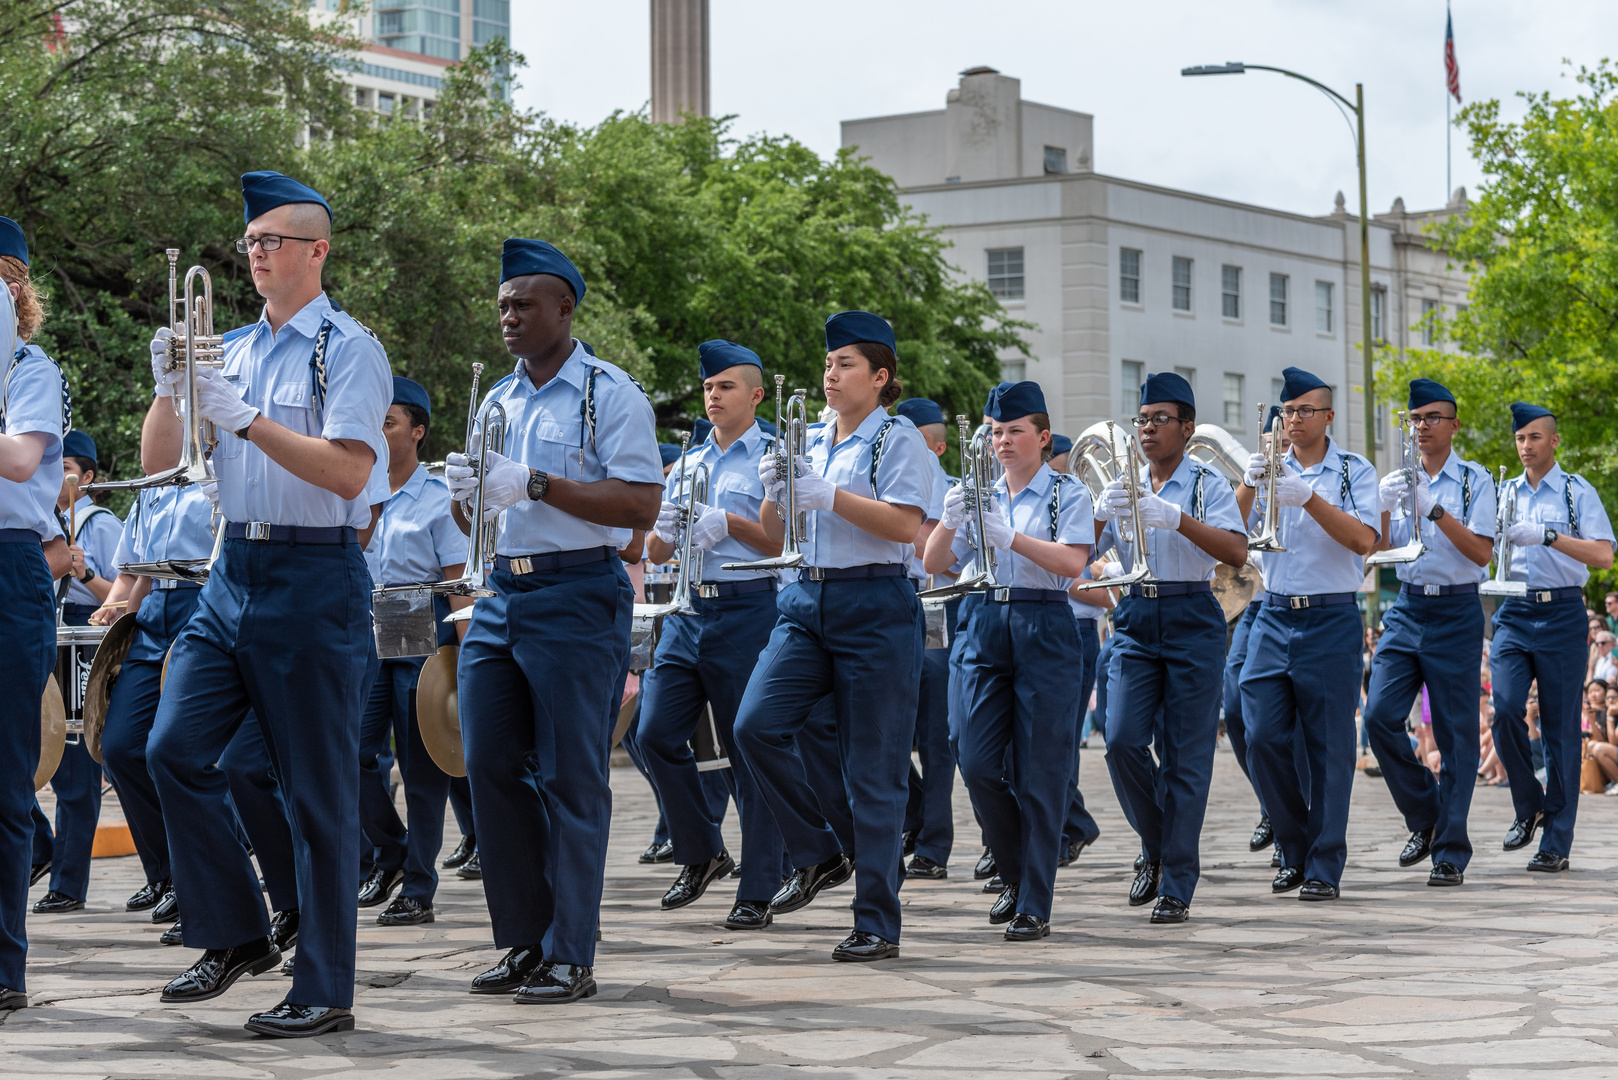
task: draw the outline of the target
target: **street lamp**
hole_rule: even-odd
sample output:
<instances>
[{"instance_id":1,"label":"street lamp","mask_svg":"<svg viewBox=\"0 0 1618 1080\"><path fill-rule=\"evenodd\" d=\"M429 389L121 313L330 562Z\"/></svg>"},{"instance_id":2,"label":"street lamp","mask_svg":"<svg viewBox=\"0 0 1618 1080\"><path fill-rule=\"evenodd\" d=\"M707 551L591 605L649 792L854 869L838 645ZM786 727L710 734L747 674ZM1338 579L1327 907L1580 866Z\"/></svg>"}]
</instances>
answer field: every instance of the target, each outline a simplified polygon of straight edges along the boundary
<instances>
[{"instance_id":1,"label":"street lamp","mask_svg":"<svg viewBox=\"0 0 1618 1080\"><path fill-rule=\"evenodd\" d=\"M1374 394L1371 284L1369 262L1368 221L1363 84L1356 83L1354 101L1307 76L1282 68L1238 62L1228 62L1222 65L1201 65L1182 69L1181 76L1239 75L1252 70L1273 72L1311 84L1353 112L1356 119L1356 145L1359 180L1359 213L1361 260L1361 278L1364 405L1366 429L1364 453L1368 461L1375 466L1375 398Z\"/></svg>"}]
</instances>

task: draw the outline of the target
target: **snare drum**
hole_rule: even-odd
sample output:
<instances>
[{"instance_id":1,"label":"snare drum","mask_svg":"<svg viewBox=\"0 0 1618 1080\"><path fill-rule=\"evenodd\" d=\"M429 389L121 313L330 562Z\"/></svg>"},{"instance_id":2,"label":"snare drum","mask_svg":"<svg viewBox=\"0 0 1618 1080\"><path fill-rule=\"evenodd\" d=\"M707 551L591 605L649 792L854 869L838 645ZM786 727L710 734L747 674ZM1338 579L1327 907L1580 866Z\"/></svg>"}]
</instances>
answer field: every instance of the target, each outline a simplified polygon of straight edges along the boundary
<instances>
[{"instance_id":1,"label":"snare drum","mask_svg":"<svg viewBox=\"0 0 1618 1080\"><path fill-rule=\"evenodd\" d=\"M668 604L635 604L632 618L630 672L635 675L652 668L663 619L670 609ZM647 574L648 584L653 575Z\"/></svg>"},{"instance_id":2,"label":"snare drum","mask_svg":"<svg viewBox=\"0 0 1618 1080\"><path fill-rule=\"evenodd\" d=\"M83 731L85 693L94 656L109 627L89 626L57 626L58 656L55 675L63 696L68 742L77 742Z\"/></svg>"},{"instance_id":3,"label":"snare drum","mask_svg":"<svg viewBox=\"0 0 1618 1080\"><path fill-rule=\"evenodd\" d=\"M651 606L664 605L672 602L679 574L672 572L647 571L644 575L644 588L647 604Z\"/></svg>"}]
</instances>

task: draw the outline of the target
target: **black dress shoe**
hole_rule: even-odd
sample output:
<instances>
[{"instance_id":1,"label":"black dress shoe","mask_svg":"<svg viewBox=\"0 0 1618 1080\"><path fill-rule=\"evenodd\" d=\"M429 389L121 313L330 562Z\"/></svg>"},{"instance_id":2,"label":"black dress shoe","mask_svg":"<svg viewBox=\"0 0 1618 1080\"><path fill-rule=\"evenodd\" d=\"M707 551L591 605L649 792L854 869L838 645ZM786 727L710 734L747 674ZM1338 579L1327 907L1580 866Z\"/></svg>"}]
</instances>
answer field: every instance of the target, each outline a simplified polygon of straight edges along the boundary
<instances>
[{"instance_id":1,"label":"black dress shoe","mask_svg":"<svg viewBox=\"0 0 1618 1080\"><path fill-rule=\"evenodd\" d=\"M948 876L947 868L924 856L917 855L912 857L910 861L905 868L905 877L910 878L917 878L935 880L945 880Z\"/></svg>"},{"instance_id":2,"label":"black dress shoe","mask_svg":"<svg viewBox=\"0 0 1618 1080\"><path fill-rule=\"evenodd\" d=\"M283 911L272 912L270 923L271 931L271 939L284 953L295 947L300 922L298 909L288 909Z\"/></svg>"},{"instance_id":3,"label":"black dress shoe","mask_svg":"<svg viewBox=\"0 0 1618 1080\"><path fill-rule=\"evenodd\" d=\"M1147 862L1146 855L1142 853L1137 855L1132 864L1132 872L1138 874L1146 866Z\"/></svg>"},{"instance_id":4,"label":"black dress shoe","mask_svg":"<svg viewBox=\"0 0 1618 1080\"><path fill-rule=\"evenodd\" d=\"M294 975L294 967L295 957L288 957L283 963L280 970L281 976L290 977Z\"/></svg>"},{"instance_id":5,"label":"black dress shoe","mask_svg":"<svg viewBox=\"0 0 1618 1080\"><path fill-rule=\"evenodd\" d=\"M768 902L756 901L737 901L723 924L728 928L738 930L761 930L770 926L773 920Z\"/></svg>"},{"instance_id":6,"label":"black dress shoe","mask_svg":"<svg viewBox=\"0 0 1618 1080\"><path fill-rule=\"evenodd\" d=\"M126 911L143 911L155 907L172 887L171 882L167 879L159 881L149 882L127 900L125 905Z\"/></svg>"},{"instance_id":7,"label":"black dress shoe","mask_svg":"<svg viewBox=\"0 0 1618 1080\"><path fill-rule=\"evenodd\" d=\"M638 858L639 863L648 865L673 861L673 840L666 840L661 842L654 841Z\"/></svg>"},{"instance_id":8,"label":"black dress shoe","mask_svg":"<svg viewBox=\"0 0 1618 1080\"><path fill-rule=\"evenodd\" d=\"M1407 868L1424 860L1429 857L1434 832L1433 827L1423 831L1412 832L1409 839L1398 857L1399 866Z\"/></svg>"},{"instance_id":9,"label":"black dress shoe","mask_svg":"<svg viewBox=\"0 0 1618 1080\"><path fill-rule=\"evenodd\" d=\"M163 933L160 938L160 944L167 946L177 946L183 944L182 920L176 919Z\"/></svg>"},{"instance_id":10,"label":"black dress shoe","mask_svg":"<svg viewBox=\"0 0 1618 1080\"><path fill-rule=\"evenodd\" d=\"M502 994L513 993L527 981L530 976L542 966L543 961L540 946L536 944L511 949L494 967L472 979L470 992L476 994Z\"/></svg>"},{"instance_id":11,"label":"black dress shoe","mask_svg":"<svg viewBox=\"0 0 1618 1080\"><path fill-rule=\"evenodd\" d=\"M455 871L458 877L465 880L481 880L481 871L480 852L474 850L470 857Z\"/></svg>"},{"instance_id":12,"label":"black dress shoe","mask_svg":"<svg viewBox=\"0 0 1618 1080\"><path fill-rule=\"evenodd\" d=\"M295 1038L312 1037L332 1032L353 1031L355 1024L353 1013L347 1008L296 1005L283 1001L272 1009L252 1015L244 1026L246 1030L257 1034L283 1038Z\"/></svg>"},{"instance_id":13,"label":"black dress shoe","mask_svg":"<svg viewBox=\"0 0 1618 1080\"><path fill-rule=\"evenodd\" d=\"M905 830L902 834L902 855L908 857L914 854L917 841L917 834L915 830Z\"/></svg>"},{"instance_id":14,"label":"black dress shoe","mask_svg":"<svg viewBox=\"0 0 1618 1080\"><path fill-rule=\"evenodd\" d=\"M82 909L85 901L72 898L64 893L52 889L40 900L31 907L34 914L57 914L66 913Z\"/></svg>"},{"instance_id":15,"label":"black dress shoe","mask_svg":"<svg viewBox=\"0 0 1618 1080\"><path fill-rule=\"evenodd\" d=\"M1453 864L1446 861L1440 861L1432 867L1427 882L1429 886L1457 886L1464 883L1464 874Z\"/></svg>"},{"instance_id":16,"label":"black dress shoe","mask_svg":"<svg viewBox=\"0 0 1618 1080\"><path fill-rule=\"evenodd\" d=\"M1300 887L1304 881L1304 876L1301 868L1291 867L1283 867L1276 874L1271 882L1272 893L1281 894Z\"/></svg>"},{"instance_id":17,"label":"black dress shoe","mask_svg":"<svg viewBox=\"0 0 1618 1080\"><path fill-rule=\"evenodd\" d=\"M29 1002L26 993L0 986L0 1011L10 1011L27 1007Z\"/></svg>"},{"instance_id":18,"label":"black dress shoe","mask_svg":"<svg viewBox=\"0 0 1618 1080\"><path fill-rule=\"evenodd\" d=\"M376 923L380 926L408 926L432 923L435 919L434 908L422 904L412 897L400 896L395 898L387 909L377 917Z\"/></svg>"},{"instance_id":19,"label":"black dress shoe","mask_svg":"<svg viewBox=\"0 0 1618 1080\"><path fill-rule=\"evenodd\" d=\"M729 853L722 850L718 855L701 863L683 866L678 876L662 898L661 906L664 911L677 909L693 903L701 897L712 882L729 874L735 865Z\"/></svg>"},{"instance_id":20,"label":"black dress shoe","mask_svg":"<svg viewBox=\"0 0 1618 1080\"><path fill-rule=\"evenodd\" d=\"M1278 844L1272 849L1272 857L1270 863L1271 868L1278 869L1283 866L1283 861L1281 852Z\"/></svg>"},{"instance_id":21,"label":"black dress shoe","mask_svg":"<svg viewBox=\"0 0 1618 1080\"><path fill-rule=\"evenodd\" d=\"M1077 859L1084 849L1094 843L1098 837L1092 837L1085 840L1075 841L1067 845L1058 863L1059 868L1068 866Z\"/></svg>"},{"instance_id":22,"label":"black dress shoe","mask_svg":"<svg viewBox=\"0 0 1618 1080\"><path fill-rule=\"evenodd\" d=\"M1517 850L1532 842L1535 832L1544 823L1544 812L1537 812L1527 819L1516 819L1508 830L1503 842L1503 850Z\"/></svg>"},{"instance_id":23,"label":"black dress shoe","mask_svg":"<svg viewBox=\"0 0 1618 1080\"><path fill-rule=\"evenodd\" d=\"M160 1000L166 1003L189 1003L212 999L226 991L242 975L258 975L278 965L281 960L281 954L267 936L230 949L210 949L190 968L164 987Z\"/></svg>"},{"instance_id":24,"label":"black dress shoe","mask_svg":"<svg viewBox=\"0 0 1618 1080\"><path fill-rule=\"evenodd\" d=\"M986 894L999 894L1004 892L1006 888L1005 880L997 873L986 880L982 888L982 892Z\"/></svg>"},{"instance_id":25,"label":"black dress shoe","mask_svg":"<svg viewBox=\"0 0 1618 1080\"><path fill-rule=\"evenodd\" d=\"M516 992L517 1003L544 1004L564 1004L591 997L597 993L597 985L593 977L593 968L584 965L545 963Z\"/></svg>"},{"instance_id":26,"label":"black dress shoe","mask_svg":"<svg viewBox=\"0 0 1618 1080\"><path fill-rule=\"evenodd\" d=\"M898 957L900 952L898 945L887 941L870 932L855 930L835 948L832 955L834 960L850 962L865 962Z\"/></svg>"},{"instance_id":27,"label":"black dress shoe","mask_svg":"<svg viewBox=\"0 0 1618 1080\"><path fill-rule=\"evenodd\" d=\"M1274 839L1272 825L1267 815L1263 815L1257 823L1249 840L1250 851L1255 852L1262 850L1272 844Z\"/></svg>"},{"instance_id":28,"label":"black dress shoe","mask_svg":"<svg viewBox=\"0 0 1618 1080\"><path fill-rule=\"evenodd\" d=\"M1527 870L1537 872L1555 873L1569 870L1569 858L1542 851L1538 851L1530 860L1527 866Z\"/></svg>"},{"instance_id":29,"label":"black dress shoe","mask_svg":"<svg viewBox=\"0 0 1618 1080\"><path fill-rule=\"evenodd\" d=\"M1130 906L1141 906L1157 898L1161 877L1161 863L1147 862L1141 867L1133 881L1129 893L1128 901Z\"/></svg>"},{"instance_id":30,"label":"black dress shoe","mask_svg":"<svg viewBox=\"0 0 1618 1080\"><path fill-rule=\"evenodd\" d=\"M440 864L442 869L456 869L463 865L472 855L476 850L476 837L470 836L463 836L455 850Z\"/></svg>"},{"instance_id":31,"label":"black dress shoe","mask_svg":"<svg viewBox=\"0 0 1618 1080\"><path fill-rule=\"evenodd\" d=\"M975 880L984 880L994 876L996 872L996 863L991 849L986 847L975 866L973 876Z\"/></svg>"},{"instance_id":32,"label":"black dress shoe","mask_svg":"<svg viewBox=\"0 0 1618 1080\"><path fill-rule=\"evenodd\" d=\"M403 866L388 870L379 867L373 870L360 889L358 899L358 907L372 907L387 902L394 890L402 884L404 877Z\"/></svg>"},{"instance_id":33,"label":"black dress shoe","mask_svg":"<svg viewBox=\"0 0 1618 1080\"><path fill-rule=\"evenodd\" d=\"M1327 882L1316 879L1311 879L1304 882L1297 898L1301 901L1331 901L1339 898L1339 888Z\"/></svg>"},{"instance_id":34,"label":"black dress shoe","mask_svg":"<svg viewBox=\"0 0 1618 1080\"><path fill-rule=\"evenodd\" d=\"M1004 933L1005 941L1035 941L1049 936L1049 924L1046 920L1030 914L1018 913L1011 920Z\"/></svg>"},{"instance_id":35,"label":"black dress shoe","mask_svg":"<svg viewBox=\"0 0 1618 1080\"><path fill-rule=\"evenodd\" d=\"M988 915L988 919L991 925L999 925L1011 921L1015 915L1019 896L1019 885L1014 884L1005 889L993 903Z\"/></svg>"},{"instance_id":36,"label":"black dress shoe","mask_svg":"<svg viewBox=\"0 0 1618 1080\"><path fill-rule=\"evenodd\" d=\"M29 882L30 886L36 884L50 872L52 864L49 860L44 862L32 864Z\"/></svg>"},{"instance_id":37,"label":"black dress shoe","mask_svg":"<svg viewBox=\"0 0 1618 1080\"><path fill-rule=\"evenodd\" d=\"M171 885L162 898L151 910L151 921L155 924L176 921L180 915L177 894Z\"/></svg>"},{"instance_id":38,"label":"black dress shoe","mask_svg":"<svg viewBox=\"0 0 1618 1080\"><path fill-rule=\"evenodd\" d=\"M852 874L852 867L845 854L839 853L831 858L807 868L796 870L771 901L770 907L774 914L783 914L798 910L808 905L820 891L846 882Z\"/></svg>"},{"instance_id":39,"label":"black dress shoe","mask_svg":"<svg viewBox=\"0 0 1618 1080\"><path fill-rule=\"evenodd\" d=\"M1150 916L1150 922L1156 924L1175 924L1187 921L1189 909L1187 905L1175 898L1167 896L1160 896Z\"/></svg>"}]
</instances>

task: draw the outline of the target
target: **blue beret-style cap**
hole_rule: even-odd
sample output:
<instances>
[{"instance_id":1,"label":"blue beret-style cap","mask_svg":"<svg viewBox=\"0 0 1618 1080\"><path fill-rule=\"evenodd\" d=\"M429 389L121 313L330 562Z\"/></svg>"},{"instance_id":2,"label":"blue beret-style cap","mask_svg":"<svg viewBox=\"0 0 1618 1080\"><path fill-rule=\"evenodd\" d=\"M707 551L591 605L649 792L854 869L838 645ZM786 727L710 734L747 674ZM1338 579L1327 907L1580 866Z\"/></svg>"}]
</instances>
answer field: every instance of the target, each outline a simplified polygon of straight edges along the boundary
<instances>
[{"instance_id":1,"label":"blue beret-style cap","mask_svg":"<svg viewBox=\"0 0 1618 1080\"><path fill-rule=\"evenodd\" d=\"M1281 396L1283 402L1297 399L1304 394L1317 389L1328 388L1328 385L1316 376L1297 367L1288 367L1283 370L1284 383Z\"/></svg>"},{"instance_id":2,"label":"blue beret-style cap","mask_svg":"<svg viewBox=\"0 0 1618 1080\"><path fill-rule=\"evenodd\" d=\"M1188 381L1177 373L1165 373L1148 374L1142 385L1138 404L1143 405L1167 403L1181 403L1194 410L1196 407L1193 390Z\"/></svg>"},{"instance_id":3,"label":"blue beret-style cap","mask_svg":"<svg viewBox=\"0 0 1618 1080\"><path fill-rule=\"evenodd\" d=\"M761 360L754 351L736 343L722 339L714 339L698 345L699 366L702 379L710 378L734 366L747 364L762 368Z\"/></svg>"},{"instance_id":4,"label":"blue beret-style cap","mask_svg":"<svg viewBox=\"0 0 1618 1080\"><path fill-rule=\"evenodd\" d=\"M1061 434L1052 433L1050 446L1052 457L1069 453L1072 449L1073 444L1071 439Z\"/></svg>"},{"instance_id":5,"label":"blue beret-style cap","mask_svg":"<svg viewBox=\"0 0 1618 1080\"><path fill-rule=\"evenodd\" d=\"M504 242L501 259L501 284L515 277L537 274L548 274L562 278L572 288L576 303L582 302L586 289L584 281L573 263L553 245L538 239L510 238Z\"/></svg>"},{"instance_id":6,"label":"blue beret-style cap","mask_svg":"<svg viewBox=\"0 0 1618 1080\"><path fill-rule=\"evenodd\" d=\"M852 310L837 313L828 317L825 326L825 344L828 352L855 343L870 342L884 345L897 354L896 338L890 325L881 317L865 311Z\"/></svg>"},{"instance_id":7,"label":"blue beret-style cap","mask_svg":"<svg viewBox=\"0 0 1618 1080\"><path fill-rule=\"evenodd\" d=\"M896 410L899 415L907 418L918 428L925 425L946 423L943 411L937 403L929 399L921 398L909 398L899 403Z\"/></svg>"},{"instance_id":8,"label":"blue beret-style cap","mask_svg":"<svg viewBox=\"0 0 1618 1080\"><path fill-rule=\"evenodd\" d=\"M692 438L691 442L694 446L707 440L714 428L713 423L705 418L700 418L693 421Z\"/></svg>"},{"instance_id":9,"label":"blue beret-style cap","mask_svg":"<svg viewBox=\"0 0 1618 1080\"><path fill-rule=\"evenodd\" d=\"M1417 408L1437 402L1447 402L1451 404L1457 404L1453 395L1446 387L1431 379L1419 378L1412 380L1409 384L1408 408Z\"/></svg>"},{"instance_id":10,"label":"blue beret-style cap","mask_svg":"<svg viewBox=\"0 0 1618 1080\"><path fill-rule=\"evenodd\" d=\"M668 443L658 443L662 466L667 467L676 463L680 458L682 451L679 445Z\"/></svg>"},{"instance_id":11,"label":"blue beret-style cap","mask_svg":"<svg viewBox=\"0 0 1618 1080\"><path fill-rule=\"evenodd\" d=\"M1007 422L1035 413L1047 412L1045 399L1039 384L1031 381L1024 381L995 387L991 393L985 409L986 414L996 421Z\"/></svg>"},{"instance_id":12,"label":"blue beret-style cap","mask_svg":"<svg viewBox=\"0 0 1618 1080\"><path fill-rule=\"evenodd\" d=\"M1554 417L1553 413L1540 406L1519 401L1511 403L1510 408L1512 416L1512 428L1513 432L1542 417Z\"/></svg>"},{"instance_id":13,"label":"blue beret-style cap","mask_svg":"<svg viewBox=\"0 0 1618 1080\"><path fill-rule=\"evenodd\" d=\"M94 464L98 463L97 448L92 437L83 431L75 429L68 432L62 439L62 452L64 457L78 457L87 459Z\"/></svg>"},{"instance_id":14,"label":"blue beret-style cap","mask_svg":"<svg viewBox=\"0 0 1618 1080\"><path fill-rule=\"evenodd\" d=\"M393 403L418 407L431 416L430 398L424 387L414 380L400 376L393 376Z\"/></svg>"},{"instance_id":15,"label":"blue beret-style cap","mask_svg":"<svg viewBox=\"0 0 1618 1080\"><path fill-rule=\"evenodd\" d=\"M10 218L0 216L0 256L9 256L17 259L27 266L29 261L29 255L25 236L19 224Z\"/></svg>"},{"instance_id":16,"label":"blue beret-style cap","mask_svg":"<svg viewBox=\"0 0 1618 1080\"><path fill-rule=\"evenodd\" d=\"M244 204L244 221L249 224L255 219L280 206L293 203L316 203L326 210L329 220L333 217L331 207L318 192L296 180L274 171L254 171L241 175L241 185Z\"/></svg>"}]
</instances>

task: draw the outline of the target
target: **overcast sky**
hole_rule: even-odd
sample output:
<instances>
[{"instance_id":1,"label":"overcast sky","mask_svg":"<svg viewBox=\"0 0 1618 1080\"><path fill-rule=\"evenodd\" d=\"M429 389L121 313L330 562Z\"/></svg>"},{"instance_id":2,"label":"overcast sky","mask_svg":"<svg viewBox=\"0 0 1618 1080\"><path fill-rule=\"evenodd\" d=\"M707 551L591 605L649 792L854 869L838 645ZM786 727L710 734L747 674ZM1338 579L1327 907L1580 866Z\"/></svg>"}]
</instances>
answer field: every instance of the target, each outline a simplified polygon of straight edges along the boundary
<instances>
[{"instance_id":1,"label":"overcast sky","mask_svg":"<svg viewBox=\"0 0 1618 1080\"><path fill-rule=\"evenodd\" d=\"M1178 76L1182 66L1238 60L1299 70L1351 97L1356 80L1366 83L1370 208L1380 213L1399 195L1412 210L1445 201L1443 0L1158 0L1154 3L1094 3L1087 0L925 0L711 0L712 103L715 114L736 114L735 132L789 134L828 156L840 145L840 120L940 108L962 69L983 63L1022 80L1023 98L1090 113L1095 117L1095 169L1106 174L1310 214L1328 213L1338 189L1357 207L1354 153L1350 129L1326 99L1310 86L1267 73L1192 79ZM616 110L639 110L649 99L648 0L514 0L512 44L529 58L515 100L560 118L592 124ZM1463 100L1502 99L1508 116L1520 116L1519 90L1571 96L1575 88L1563 60L1592 66L1618 42L1618 4L1610 0L1454 0L1453 11ZM1454 133L1454 184L1473 188L1479 181L1461 132Z\"/></svg>"}]
</instances>

